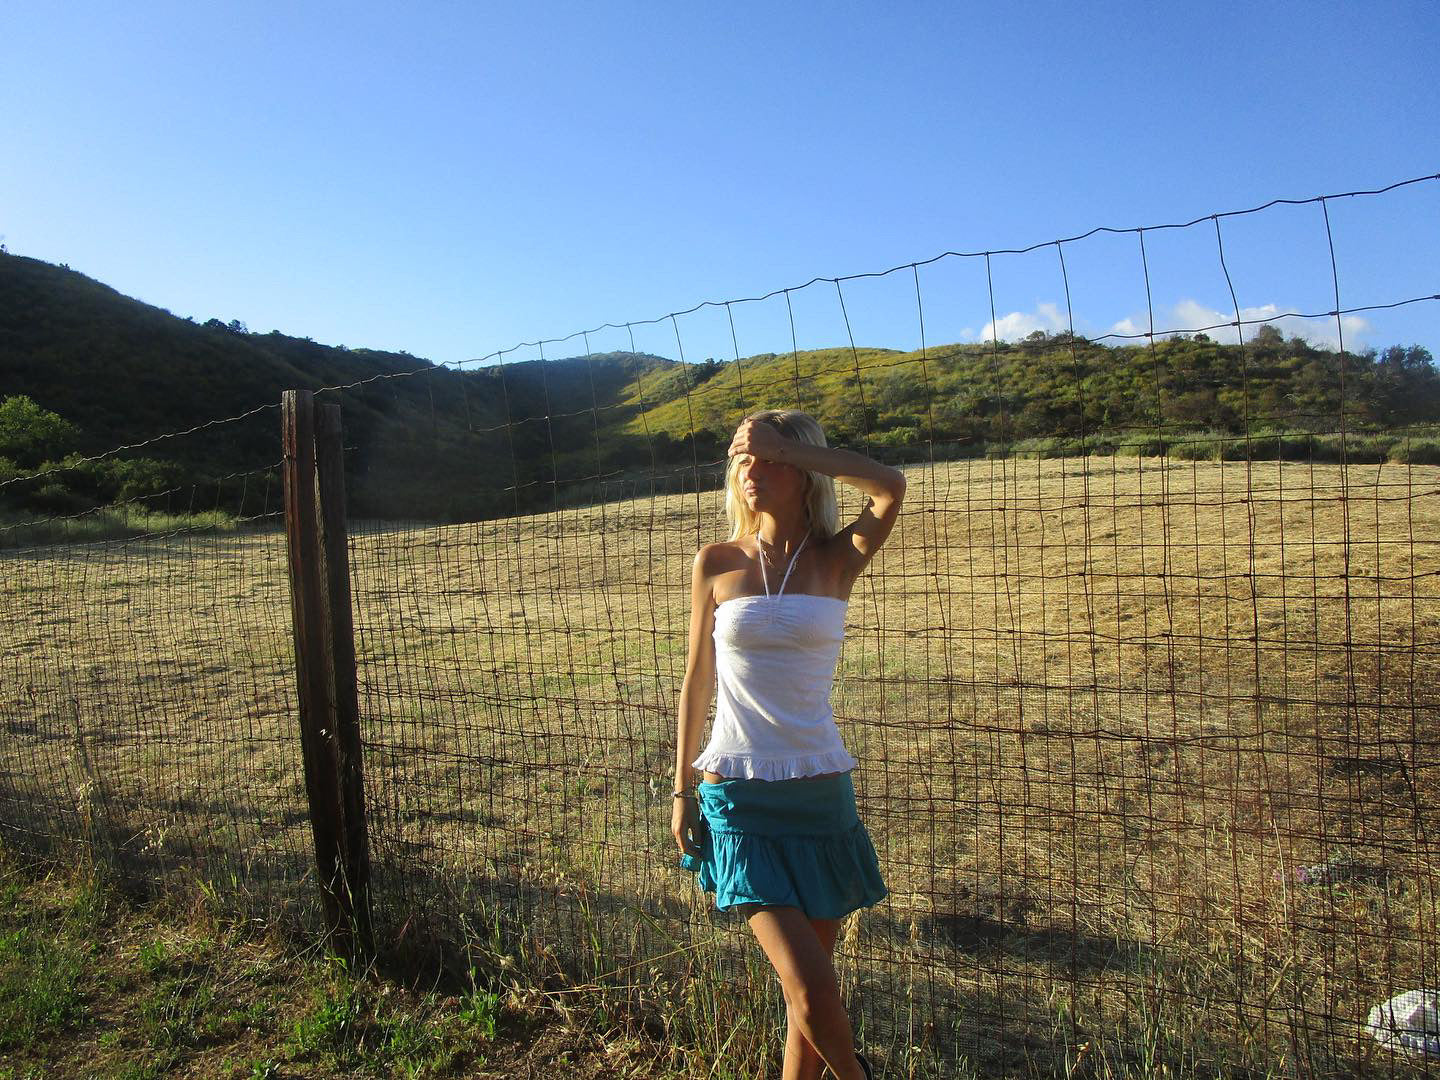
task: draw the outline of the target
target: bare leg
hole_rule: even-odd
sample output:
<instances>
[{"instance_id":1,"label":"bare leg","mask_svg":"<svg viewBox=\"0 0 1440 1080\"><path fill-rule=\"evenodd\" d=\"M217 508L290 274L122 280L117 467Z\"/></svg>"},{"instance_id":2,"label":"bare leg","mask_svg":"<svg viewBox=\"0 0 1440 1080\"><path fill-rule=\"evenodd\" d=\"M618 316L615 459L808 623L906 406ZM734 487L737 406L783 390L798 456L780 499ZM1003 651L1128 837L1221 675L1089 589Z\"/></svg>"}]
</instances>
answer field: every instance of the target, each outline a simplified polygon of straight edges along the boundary
<instances>
[{"instance_id":1,"label":"bare leg","mask_svg":"<svg viewBox=\"0 0 1440 1080\"><path fill-rule=\"evenodd\" d=\"M819 1063L827 1064L837 1080L864 1080L864 1073L856 1059L850 1022L842 1004L831 955L839 920L809 920L797 907L752 908L748 917L752 930L779 975L787 1006L788 1029L783 1080L819 1080Z\"/></svg>"},{"instance_id":2,"label":"bare leg","mask_svg":"<svg viewBox=\"0 0 1440 1080\"><path fill-rule=\"evenodd\" d=\"M782 984L782 989L785 993L787 1009L787 1036L782 1080L821 1080L824 1064L819 1054L804 1035L791 1007L788 989ZM832 955L841 922L839 919L809 919L826 952Z\"/></svg>"}]
</instances>

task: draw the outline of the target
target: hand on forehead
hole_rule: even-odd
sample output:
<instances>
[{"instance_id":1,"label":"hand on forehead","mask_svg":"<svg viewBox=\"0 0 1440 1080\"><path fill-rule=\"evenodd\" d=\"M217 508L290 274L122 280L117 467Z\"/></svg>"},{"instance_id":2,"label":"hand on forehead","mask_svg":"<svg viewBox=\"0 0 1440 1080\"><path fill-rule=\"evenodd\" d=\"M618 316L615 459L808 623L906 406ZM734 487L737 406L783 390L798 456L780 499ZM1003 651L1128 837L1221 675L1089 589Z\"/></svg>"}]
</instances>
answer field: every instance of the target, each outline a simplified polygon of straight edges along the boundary
<instances>
[{"instance_id":1,"label":"hand on forehead","mask_svg":"<svg viewBox=\"0 0 1440 1080\"><path fill-rule=\"evenodd\" d=\"M748 418L741 422L737 429L728 452L731 457L742 455L772 461L782 461L793 442L769 422Z\"/></svg>"}]
</instances>

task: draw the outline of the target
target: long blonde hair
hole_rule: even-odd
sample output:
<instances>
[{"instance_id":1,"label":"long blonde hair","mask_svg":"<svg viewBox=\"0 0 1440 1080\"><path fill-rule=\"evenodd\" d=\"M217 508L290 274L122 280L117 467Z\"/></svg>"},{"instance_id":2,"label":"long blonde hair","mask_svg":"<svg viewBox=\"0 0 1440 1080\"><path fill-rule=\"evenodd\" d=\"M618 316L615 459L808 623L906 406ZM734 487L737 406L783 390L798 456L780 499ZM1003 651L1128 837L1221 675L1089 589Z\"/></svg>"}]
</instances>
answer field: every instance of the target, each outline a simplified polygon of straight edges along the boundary
<instances>
[{"instance_id":1,"label":"long blonde hair","mask_svg":"<svg viewBox=\"0 0 1440 1080\"><path fill-rule=\"evenodd\" d=\"M838 507L833 478L825 474L802 469L807 479L804 496L806 520L812 537L826 541L838 531ZM828 446L822 426L810 415L799 410L770 409L749 414L745 419L763 422L792 440L822 447ZM724 507L731 529L731 541L756 533L759 526L758 516L752 512L745 501L740 482L740 455L730 458L727 470Z\"/></svg>"}]
</instances>

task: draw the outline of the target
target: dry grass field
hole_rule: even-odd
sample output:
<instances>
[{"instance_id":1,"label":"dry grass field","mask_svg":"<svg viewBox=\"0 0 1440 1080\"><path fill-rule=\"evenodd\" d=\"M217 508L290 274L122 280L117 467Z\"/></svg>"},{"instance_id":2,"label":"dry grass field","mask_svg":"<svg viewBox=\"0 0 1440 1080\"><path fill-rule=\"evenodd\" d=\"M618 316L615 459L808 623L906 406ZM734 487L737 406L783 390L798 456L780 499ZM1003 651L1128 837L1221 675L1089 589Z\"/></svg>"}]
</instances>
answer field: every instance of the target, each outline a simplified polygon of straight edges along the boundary
<instances>
[{"instance_id":1,"label":"dry grass field","mask_svg":"<svg viewBox=\"0 0 1440 1080\"><path fill-rule=\"evenodd\" d=\"M962 462L909 469L910 491L896 534L853 592L833 704L858 767L855 787L893 895L849 921L838 958L854 1018L891 1075L1349 1075L1405 1068L1362 1033L1368 1007L1404 989L1440 984L1434 931L1440 882L1431 849L1440 784L1440 467L1107 458ZM388 948L434 933L462 944L487 925L501 957L591 1006L627 1012L695 1048L698 1075L753 1076L774 1047L779 995L739 920L717 914L677 865L668 831L675 706L683 672L690 558L700 543L724 537L718 493L634 491L626 498L517 519L433 528L352 523L351 561L376 928ZM0 828L22 844L81 838L145 873L199 866L267 916L313 909L310 838L296 724L284 538L279 530L67 545L0 554Z\"/></svg>"}]
</instances>

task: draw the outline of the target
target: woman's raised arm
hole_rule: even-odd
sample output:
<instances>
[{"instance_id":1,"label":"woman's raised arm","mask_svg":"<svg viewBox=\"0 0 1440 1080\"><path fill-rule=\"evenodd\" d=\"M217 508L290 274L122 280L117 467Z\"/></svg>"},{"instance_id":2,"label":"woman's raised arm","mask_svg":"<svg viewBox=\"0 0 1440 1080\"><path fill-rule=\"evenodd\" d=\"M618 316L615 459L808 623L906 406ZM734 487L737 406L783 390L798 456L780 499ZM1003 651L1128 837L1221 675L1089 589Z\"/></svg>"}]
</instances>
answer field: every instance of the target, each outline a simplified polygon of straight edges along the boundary
<instances>
[{"instance_id":1,"label":"woman's raised arm","mask_svg":"<svg viewBox=\"0 0 1440 1080\"><path fill-rule=\"evenodd\" d=\"M748 454L761 459L782 462L804 470L822 473L858 489L869 496L869 502L855 521L840 531L848 538L861 566L868 561L888 537L895 523L906 488L906 476L898 469L884 465L856 452L837 448L816 446L788 438L768 424L747 419L739 427L729 450L729 455Z\"/></svg>"}]
</instances>

